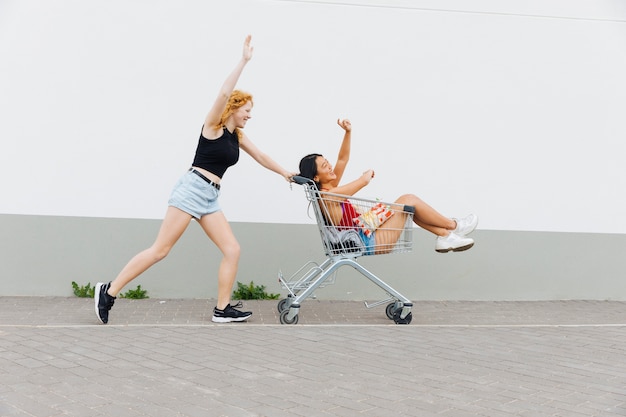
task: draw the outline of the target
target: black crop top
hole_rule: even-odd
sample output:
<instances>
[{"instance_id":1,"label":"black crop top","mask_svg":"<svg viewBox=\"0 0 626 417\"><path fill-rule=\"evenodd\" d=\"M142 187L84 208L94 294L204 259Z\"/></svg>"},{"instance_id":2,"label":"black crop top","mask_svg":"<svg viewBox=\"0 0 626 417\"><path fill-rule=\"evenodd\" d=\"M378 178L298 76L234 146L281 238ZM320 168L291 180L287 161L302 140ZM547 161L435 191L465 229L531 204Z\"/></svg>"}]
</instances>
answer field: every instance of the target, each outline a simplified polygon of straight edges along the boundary
<instances>
[{"instance_id":1,"label":"black crop top","mask_svg":"<svg viewBox=\"0 0 626 417\"><path fill-rule=\"evenodd\" d=\"M239 141L236 132L231 133L224 127L222 136L216 139L207 139L201 133L193 162L193 166L205 169L221 178L222 178L227 168L237 163L239 158Z\"/></svg>"}]
</instances>

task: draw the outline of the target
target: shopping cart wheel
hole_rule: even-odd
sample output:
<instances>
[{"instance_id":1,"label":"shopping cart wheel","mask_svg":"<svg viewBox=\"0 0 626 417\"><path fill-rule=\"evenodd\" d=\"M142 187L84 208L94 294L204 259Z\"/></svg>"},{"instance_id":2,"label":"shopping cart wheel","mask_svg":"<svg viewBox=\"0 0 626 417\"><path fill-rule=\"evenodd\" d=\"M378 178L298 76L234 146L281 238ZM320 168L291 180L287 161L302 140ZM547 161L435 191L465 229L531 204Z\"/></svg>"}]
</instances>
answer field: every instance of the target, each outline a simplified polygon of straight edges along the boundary
<instances>
[{"instance_id":1,"label":"shopping cart wheel","mask_svg":"<svg viewBox=\"0 0 626 417\"><path fill-rule=\"evenodd\" d=\"M386 306L386 313L387 317L391 320L394 320L394 313L396 308L396 304L394 301Z\"/></svg>"},{"instance_id":2,"label":"shopping cart wheel","mask_svg":"<svg viewBox=\"0 0 626 417\"><path fill-rule=\"evenodd\" d=\"M279 319L281 324L297 324L298 322L298 315L296 315L290 320L286 317L289 313L289 309L286 309L280 313Z\"/></svg>"},{"instance_id":3,"label":"shopping cart wheel","mask_svg":"<svg viewBox=\"0 0 626 417\"><path fill-rule=\"evenodd\" d=\"M290 304L290 302L288 306L288 299L284 299L280 300L277 306L278 312L281 313L289 307Z\"/></svg>"},{"instance_id":4,"label":"shopping cart wheel","mask_svg":"<svg viewBox=\"0 0 626 417\"><path fill-rule=\"evenodd\" d=\"M412 320L412 314L410 311L407 315L403 320L400 316L402 311L402 307L397 309L396 309L393 316L393 319L396 324L410 324Z\"/></svg>"}]
</instances>

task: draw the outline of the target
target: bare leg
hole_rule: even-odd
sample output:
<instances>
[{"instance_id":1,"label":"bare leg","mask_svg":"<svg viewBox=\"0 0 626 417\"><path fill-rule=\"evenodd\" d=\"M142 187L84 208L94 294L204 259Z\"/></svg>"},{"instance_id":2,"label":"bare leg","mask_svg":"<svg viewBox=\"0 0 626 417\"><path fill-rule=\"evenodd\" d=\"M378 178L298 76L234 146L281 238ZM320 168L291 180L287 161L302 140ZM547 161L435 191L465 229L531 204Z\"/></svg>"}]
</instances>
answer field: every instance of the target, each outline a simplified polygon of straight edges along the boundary
<instances>
[{"instance_id":1,"label":"bare leg","mask_svg":"<svg viewBox=\"0 0 626 417\"><path fill-rule=\"evenodd\" d=\"M218 272L218 291L217 308L223 310L230 302L231 295L238 268L238 263L240 255L240 246L234 235L230 226L223 213L219 211L202 217L199 222L201 226L207 235L216 245L222 253L223 257Z\"/></svg>"},{"instance_id":2,"label":"bare leg","mask_svg":"<svg viewBox=\"0 0 626 417\"><path fill-rule=\"evenodd\" d=\"M406 194L399 197L395 202L415 207L415 213L413 217L414 222L421 227L433 233L438 236L447 236L450 232L456 228L456 223L454 220L442 215L418 197L412 194Z\"/></svg>"},{"instance_id":3,"label":"bare leg","mask_svg":"<svg viewBox=\"0 0 626 417\"><path fill-rule=\"evenodd\" d=\"M115 296L131 281L156 263L166 257L171 249L186 229L191 220L192 216L185 212L177 208L169 206L159 232L155 241L151 247L139 253L132 258L122 270L112 283L108 291L109 295Z\"/></svg>"}]
</instances>

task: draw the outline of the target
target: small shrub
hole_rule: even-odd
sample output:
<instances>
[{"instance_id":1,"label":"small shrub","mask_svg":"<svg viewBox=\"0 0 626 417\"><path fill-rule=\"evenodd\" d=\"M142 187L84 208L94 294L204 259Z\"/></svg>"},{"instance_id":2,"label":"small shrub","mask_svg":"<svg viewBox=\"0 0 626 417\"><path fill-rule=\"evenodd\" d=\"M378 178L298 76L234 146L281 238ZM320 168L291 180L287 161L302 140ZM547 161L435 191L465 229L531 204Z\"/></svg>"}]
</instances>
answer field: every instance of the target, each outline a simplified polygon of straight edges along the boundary
<instances>
[{"instance_id":1,"label":"small shrub","mask_svg":"<svg viewBox=\"0 0 626 417\"><path fill-rule=\"evenodd\" d=\"M92 287L90 283L89 284L88 282L86 286L79 286L76 282L72 281L71 285L72 284L74 295L78 297L85 298L92 298L94 297L95 287Z\"/></svg>"},{"instance_id":2,"label":"small shrub","mask_svg":"<svg viewBox=\"0 0 626 417\"><path fill-rule=\"evenodd\" d=\"M253 281L251 281L250 284L246 285L237 282L237 289L233 293L233 298L242 300L265 299L278 299L280 296L280 294L268 294L265 290L265 286L261 285L261 286L254 285Z\"/></svg>"},{"instance_id":3,"label":"small shrub","mask_svg":"<svg viewBox=\"0 0 626 417\"><path fill-rule=\"evenodd\" d=\"M132 289L127 291L126 293L120 293L119 296L120 298L135 299L146 299L150 297L147 294L147 290L145 290L141 289L141 285L138 285L136 289L132 290Z\"/></svg>"}]
</instances>

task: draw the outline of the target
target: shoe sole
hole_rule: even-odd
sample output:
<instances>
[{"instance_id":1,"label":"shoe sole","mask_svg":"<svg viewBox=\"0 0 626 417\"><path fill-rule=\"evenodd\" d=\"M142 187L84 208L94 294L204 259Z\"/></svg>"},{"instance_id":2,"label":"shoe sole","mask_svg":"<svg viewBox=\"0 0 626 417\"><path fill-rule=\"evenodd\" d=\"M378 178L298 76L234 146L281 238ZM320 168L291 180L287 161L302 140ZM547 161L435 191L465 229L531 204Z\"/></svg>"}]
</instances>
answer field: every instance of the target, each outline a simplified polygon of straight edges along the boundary
<instances>
[{"instance_id":1,"label":"shoe sole","mask_svg":"<svg viewBox=\"0 0 626 417\"><path fill-rule=\"evenodd\" d=\"M102 324L106 324L102 319L100 316L99 311L99 303L100 299L101 287L105 284L103 283L97 283L94 290L94 291L95 312L98 319Z\"/></svg>"},{"instance_id":2,"label":"shoe sole","mask_svg":"<svg viewBox=\"0 0 626 417\"><path fill-rule=\"evenodd\" d=\"M251 317L251 315L249 316L237 318L223 317L212 317L212 322L219 323L239 322L245 321L246 320Z\"/></svg>"},{"instance_id":3,"label":"shoe sole","mask_svg":"<svg viewBox=\"0 0 626 417\"><path fill-rule=\"evenodd\" d=\"M451 251L454 252L458 252L465 251L473 247L474 243L472 243L461 247L455 248L440 249L436 249L436 252L441 253L446 253Z\"/></svg>"}]
</instances>

